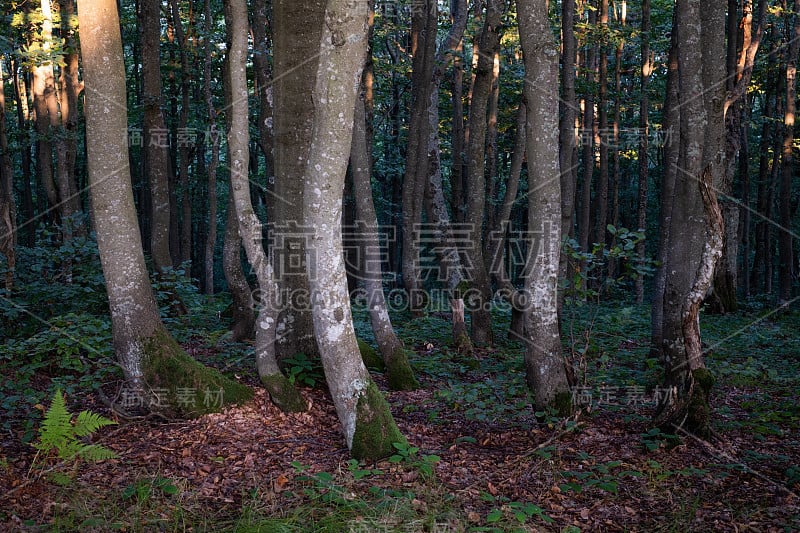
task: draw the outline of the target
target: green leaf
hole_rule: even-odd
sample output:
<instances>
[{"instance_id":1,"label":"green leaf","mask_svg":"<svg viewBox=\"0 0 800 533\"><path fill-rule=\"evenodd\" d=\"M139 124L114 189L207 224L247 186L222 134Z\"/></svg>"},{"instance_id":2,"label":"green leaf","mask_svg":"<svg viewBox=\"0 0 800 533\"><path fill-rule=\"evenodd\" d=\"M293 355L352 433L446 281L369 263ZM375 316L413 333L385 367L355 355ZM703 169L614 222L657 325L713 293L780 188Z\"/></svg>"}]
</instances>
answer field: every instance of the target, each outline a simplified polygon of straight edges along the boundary
<instances>
[{"instance_id":1,"label":"green leaf","mask_svg":"<svg viewBox=\"0 0 800 533\"><path fill-rule=\"evenodd\" d=\"M486 520L487 523L493 523L497 522L501 519L503 514L501 510L499 509L494 509L487 515Z\"/></svg>"}]
</instances>

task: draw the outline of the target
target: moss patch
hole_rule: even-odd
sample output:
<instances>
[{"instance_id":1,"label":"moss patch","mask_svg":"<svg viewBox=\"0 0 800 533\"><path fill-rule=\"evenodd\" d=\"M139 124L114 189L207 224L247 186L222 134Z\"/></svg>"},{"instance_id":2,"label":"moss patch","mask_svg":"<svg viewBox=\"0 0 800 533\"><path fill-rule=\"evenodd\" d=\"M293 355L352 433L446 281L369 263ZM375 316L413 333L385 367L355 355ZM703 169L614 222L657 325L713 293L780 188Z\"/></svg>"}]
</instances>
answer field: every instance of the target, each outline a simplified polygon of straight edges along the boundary
<instances>
[{"instance_id":1,"label":"moss patch","mask_svg":"<svg viewBox=\"0 0 800 533\"><path fill-rule=\"evenodd\" d=\"M710 435L710 426L711 410L709 400L710 392L715 382L713 375L705 368L700 368L692 371L692 377L695 383L690 401L688 406L687 421L687 429L692 433L702 438L707 439Z\"/></svg>"},{"instance_id":2,"label":"moss patch","mask_svg":"<svg viewBox=\"0 0 800 533\"><path fill-rule=\"evenodd\" d=\"M225 405L240 404L249 400L254 396L252 389L224 376L216 370L203 365L188 355L174 339L165 330L160 329L151 337L143 342L144 355L143 360L145 382L153 392L148 409L181 418L192 418L208 413L220 411Z\"/></svg>"},{"instance_id":3,"label":"moss patch","mask_svg":"<svg viewBox=\"0 0 800 533\"><path fill-rule=\"evenodd\" d=\"M392 390L401 391L415 390L420 386L409 363L407 352L404 348L397 348L387 363L388 382L389 386Z\"/></svg>"},{"instance_id":4,"label":"moss patch","mask_svg":"<svg viewBox=\"0 0 800 533\"><path fill-rule=\"evenodd\" d=\"M360 460L380 460L393 454L395 450L392 443L408 443L400 432L391 414L389 404L374 383L370 381L363 395L359 398L356 410L356 427L352 442L351 451L353 458Z\"/></svg>"},{"instance_id":5,"label":"moss patch","mask_svg":"<svg viewBox=\"0 0 800 533\"><path fill-rule=\"evenodd\" d=\"M573 414L573 397L572 392L567 391L557 393L555 398L551 404L558 414L558 416L565 417L569 416Z\"/></svg>"},{"instance_id":6,"label":"moss patch","mask_svg":"<svg viewBox=\"0 0 800 533\"><path fill-rule=\"evenodd\" d=\"M289 381L283 374L276 374L268 376L263 376L261 379L263 385L269 393L274 404L284 412L290 413L304 412L307 408L307 403L300 393Z\"/></svg>"},{"instance_id":7,"label":"moss patch","mask_svg":"<svg viewBox=\"0 0 800 533\"><path fill-rule=\"evenodd\" d=\"M379 372L385 372L385 364L383 360L376 350L369 344L365 341L359 338L357 341L362 360L367 368L371 370L375 370Z\"/></svg>"}]
</instances>

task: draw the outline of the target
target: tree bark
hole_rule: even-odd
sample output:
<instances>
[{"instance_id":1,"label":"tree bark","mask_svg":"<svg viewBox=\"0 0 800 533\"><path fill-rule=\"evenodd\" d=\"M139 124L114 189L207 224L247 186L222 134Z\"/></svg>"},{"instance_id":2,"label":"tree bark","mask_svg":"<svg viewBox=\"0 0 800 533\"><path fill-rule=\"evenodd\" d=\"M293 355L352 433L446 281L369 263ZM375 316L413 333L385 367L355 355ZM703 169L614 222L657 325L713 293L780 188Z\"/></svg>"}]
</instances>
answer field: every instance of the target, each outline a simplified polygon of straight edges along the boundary
<instances>
[{"instance_id":1,"label":"tree bark","mask_svg":"<svg viewBox=\"0 0 800 533\"><path fill-rule=\"evenodd\" d=\"M575 211L575 201L577 182L577 168L573 163L578 145L576 135L575 124L578 111L575 85L576 79L575 71L577 42L574 33L574 25L576 13L575 0L563 0L562 5L562 13L561 90L559 128L559 162L561 173L561 232L562 240L568 239L574 230L573 223ZM568 276L569 260L567 253L561 253L559 268L559 277L565 280ZM559 295L559 308L563 304L563 290Z\"/></svg>"},{"instance_id":2,"label":"tree bark","mask_svg":"<svg viewBox=\"0 0 800 533\"><path fill-rule=\"evenodd\" d=\"M220 140L217 125L217 114L211 89L213 44L210 37L213 27L210 0L204 0L205 38L204 49L203 92L208 114L209 138L211 142L211 155L207 169L208 207L208 230L204 250L204 284L206 294L214 294L214 260L217 237L217 170L219 163ZM237 239L236 249L237 257L239 248L237 232Z\"/></svg>"},{"instance_id":3,"label":"tree bark","mask_svg":"<svg viewBox=\"0 0 800 533\"><path fill-rule=\"evenodd\" d=\"M421 317L427 302L421 281L418 230L422 220L423 199L428 168L425 146L428 136L429 121L426 115L429 105L435 61L437 24L437 3L431 0L426 0L424 9L415 10L412 14L412 106L409 122L408 144L402 194L402 274L403 284L408 296L408 304L413 317Z\"/></svg>"},{"instance_id":4,"label":"tree bark","mask_svg":"<svg viewBox=\"0 0 800 533\"><path fill-rule=\"evenodd\" d=\"M564 416L572 411L571 396L561 349L558 315L558 274L561 238L561 189L559 181L551 178L560 175L558 148L558 54L550 29L546 0L517 0L521 41L523 49L527 82L523 88L527 104L527 146L529 177L529 193L528 230L537 236L529 244L529 255L525 279L529 306L527 315L525 364L528 385L533 391L535 408L541 411L551 406Z\"/></svg>"},{"instance_id":5,"label":"tree bark","mask_svg":"<svg viewBox=\"0 0 800 533\"><path fill-rule=\"evenodd\" d=\"M162 112L162 89L160 63L160 41L161 35L160 0L139 0L139 21L141 36L142 62L142 80L144 115L143 139L145 155L145 172L148 177L152 208L150 248L154 266L158 272L171 269L173 265L170 249L170 192L169 188L171 169L168 150L169 146L169 137Z\"/></svg>"},{"instance_id":6,"label":"tree bark","mask_svg":"<svg viewBox=\"0 0 800 533\"><path fill-rule=\"evenodd\" d=\"M714 380L703 361L699 324L699 308L711 283L716 262L722 252L724 225L713 187L724 176L724 91L725 45L721 34L724 30L725 5L719 4L705 5L701 9L699 0L679 0L677 6L678 53L681 112L680 133L682 166L677 177L673 204L664 298L663 347L665 370L664 390L670 391L659 403L654 420L657 426L681 428L703 437L708 437L710 417L709 394Z\"/></svg>"},{"instance_id":7,"label":"tree bark","mask_svg":"<svg viewBox=\"0 0 800 533\"><path fill-rule=\"evenodd\" d=\"M8 296L13 289L16 264L17 233L16 206L13 192L14 186L14 171L8 143L8 139L6 131L5 102L4 88L5 84L5 76L2 63L0 63L0 251L6 258L6 271L4 285Z\"/></svg>"},{"instance_id":8,"label":"tree bark","mask_svg":"<svg viewBox=\"0 0 800 533\"><path fill-rule=\"evenodd\" d=\"M381 244L379 240L377 218L372 196L371 172L372 166L367 135L365 104L363 98L358 98L355 103L354 122L350 159L353 177L353 186L356 199L356 223L359 228L363 228L359 239L363 241L362 251L364 251L362 275L372 329L388 374L389 386L394 390L413 390L419 386L409 362L402 342L396 335L388 311L383 290L383 274L381 262Z\"/></svg>"},{"instance_id":9,"label":"tree bark","mask_svg":"<svg viewBox=\"0 0 800 533\"><path fill-rule=\"evenodd\" d=\"M90 191L98 245L111 313L114 348L131 392L144 400L150 409L166 411L175 416L195 416L219 409L225 404L242 402L252 397L251 390L198 363L187 355L168 333L161 322L145 264L132 193L128 156L126 81L116 0L78 0L78 13L81 30L80 35L86 90L86 135ZM209 402L209 397L218 397L220 401ZM182 394L191 391L187 398ZM163 395L153 392L163 390Z\"/></svg>"},{"instance_id":10,"label":"tree bark","mask_svg":"<svg viewBox=\"0 0 800 533\"><path fill-rule=\"evenodd\" d=\"M780 186L779 219L781 227L778 240L779 256L779 288L778 299L781 304L786 305L792 299L792 285L796 276L792 226L792 185L794 157L793 152L795 116L796 110L796 78L798 57L800 50L800 0L794 0L793 5L792 21L789 25L788 40L789 45L786 54L785 104L783 126L782 163Z\"/></svg>"},{"instance_id":11,"label":"tree bark","mask_svg":"<svg viewBox=\"0 0 800 533\"><path fill-rule=\"evenodd\" d=\"M313 93L315 109L314 127L306 172L304 196L304 218L314 232L308 244L306 258L312 297L314 328L327 381L348 447L356 459L376 459L388 456L394 451L393 443L404 441L392 417L388 404L373 382L361 358L354 331L345 270L342 257L341 204L347 163L350 153L353 129L353 114L367 46L367 15L369 11L366 0L329 0L320 44L319 64Z\"/></svg>"},{"instance_id":12,"label":"tree bark","mask_svg":"<svg viewBox=\"0 0 800 533\"><path fill-rule=\"evenodd\" d=\"M646 236L647 222L647 206L649 171L649 83L653 65L650 50L650 0L642 0L641 38L641 69L640 86L641 92L640 107L638 167L639 171L637 205L637 229ZM642 303L644 299L644 277L640 275L635 279L635 291L637 303ZM637 259L642 265L645 260L645 238L636 244L636 253Z\"/></svg>"},{"instance_id":13,"label":"tree bark","mask_svg":"<svg viewBox=\"0 0 800 533\"><path fill-rule=\"evenodd\" d=\"M493 70L493 59L500 46L499 27L506 3L502 0L488 0L486 7L486 14L479 42L478 58L469 111L469 132L467 160L467 211L466 222L471 224L473 243L466 252L469 262L467 270L472 291L466 302L471 314L471 331L472 341L478 346L490 346L494 343L490 310L492 295L491 285L487 270L482 239L485 214L485 201L483 197L485 189L486 141L487 133L487 107L492 88Z\"/></svg>"},{"instance_id":14,"label":"tree bark","mask_svg":"<svg viewBox=\"0 0 800 533\"><path fill-rule=\"evenodd\" d=\"M314 336L311 309L307 303L310 289L305 266L305 246L310 229L302 218L305 171L310 147L314 115L312 93L317 67L320 37L324 22L325 0L313 0L299 3L294 0L273 0L273 32L274 118L275 212L273 220L276 232L288 238L278 239L275 253L296 258L302 263L299 268L280 273L277 279L281 291L282 307L278 320L278 340L277 353L279 360L302 352L311 358L317 357L318 349Z\"/></svg>"},{"instance_id":15,"label":"tree bark","mask_svg":"<svg viewBox=\"0 0 800 533\"><path fill-rule=\"evenodd\" d=\"M225 18L229 44L225 67L228 100L228 162L230 166L231 191L238 221L238 227L247 256L258 280L259 296L258 300L259 310L256 319L256 366L261 380L276 405L286 412L298 412L306 410L306 403L300 394L280 371L275 354L278 310L278 287L274 278L273 265L263 248L261 223L253 209L249 184L249 131L248 90L246 77L248 26L247 6L245 0L225 0Z\"/></svg>"}]
</instances>

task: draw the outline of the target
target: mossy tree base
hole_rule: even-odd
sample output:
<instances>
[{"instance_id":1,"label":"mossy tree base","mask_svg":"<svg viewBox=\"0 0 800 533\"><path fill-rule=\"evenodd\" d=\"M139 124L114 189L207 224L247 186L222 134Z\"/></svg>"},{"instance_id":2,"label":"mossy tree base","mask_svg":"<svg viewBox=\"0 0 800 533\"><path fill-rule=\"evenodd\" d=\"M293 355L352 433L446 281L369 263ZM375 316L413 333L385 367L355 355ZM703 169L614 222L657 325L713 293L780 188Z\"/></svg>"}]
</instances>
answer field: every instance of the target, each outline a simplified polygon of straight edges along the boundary
<instances>
[{"instance_id":1,"label":"mossy tree base","mask_svg":"<svg viewBox=\"0 0 800 533\"><path fill-rule=\"evenodd\" d=\"M711 433L710 422L711 416L710 393L715 381L713 375L705 368L697 368L686 374L686 378L681 386L673 387L673 393L668 395L660 405L654 419L654 425L667 433L674 433L678 429L707 440Z\"/></svg>"},{"instance_id":2,"label":"mossy tree base","mask_svg":"<svg viewBox=\"0 0 800 533\"><path fill-rule=\"evenodd\" d=\"M356 410L356 426L352 441L351 450L352 457L359 460L375 461L386 458L395 452L394 443L407 443L394 421L387 401L374 383L370 382L359 399Z\"/></svg>"},{"instance_id":3,"label":"mossy tree base","mask_svg":"<svg viewBox=\"0 0 800 533\"><path fill-rule=\"evenodd\" d=\"M189 356L173 338L164 330L160 329L151 337L143 342L143 356L142 361L144 382L148 388L145 407L151 411L178 418L194 418L208 413L221 411L227 405L240 404L249 400L254 396L252 389L224 376L216 370L203 365Z\"/></svg>"},{"instance_id":4,"label":"mossy tree base","mask_svg":"<svg viewBox=\"0 0 800 533\"><path fill-rule=\"evenodd\" d=\"M305 412L307 409L307 403L300 393L290 382L284 375L280 373L268 376L262 376L261 381L265 388L268 392L273 403L282 411L286 413L294 413Z\"/></svg>"},{"instance_id":5,"label":"mossy tree base","mask_svg":"<svg viewBox=\"0 0 800 533\"><path fill-rule=\"evenodd\" d=\"M384 361L375 349L365 341L359 338L357 341L362 360L368 369L380 372L384 372L386 367Z\"/></svg>"},{"instance_id":6,"label":"mossy tree base","mask_svg":"<svg viewBox=\"0 0 800 533\"><path fill-rule=\"evenodd\" d=\"M408 391L418 389L420 385L414 374L413 370L408 359L407 352L404 348L400 347L394 351L391 358L386 363L387 374L389 387L393 390L398 391Z\"/></svg>"}]
</instances>

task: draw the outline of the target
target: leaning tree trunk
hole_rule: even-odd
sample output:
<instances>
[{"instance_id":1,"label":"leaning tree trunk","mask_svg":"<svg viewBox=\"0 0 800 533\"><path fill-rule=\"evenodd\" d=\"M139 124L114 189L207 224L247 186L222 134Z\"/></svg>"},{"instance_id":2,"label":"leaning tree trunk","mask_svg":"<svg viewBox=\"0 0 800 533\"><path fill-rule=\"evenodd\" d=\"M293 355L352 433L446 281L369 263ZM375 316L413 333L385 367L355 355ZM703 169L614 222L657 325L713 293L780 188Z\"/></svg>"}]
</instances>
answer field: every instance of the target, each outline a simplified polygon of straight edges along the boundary
<instances>
[{"instance_id":1,"label":"leaning tree trunk","mask_svg":"<svg viewBox=\"0 0 800 533\"><path fill-rule=\"evenodd\" d=\"M328 385L341 423L348 448L356 459L375 459L391 455L394 443L404 441L393 419L387 402L372 380L360 356L353 325L343 257L341 219L343 187L353 131L353 115L367 44L367 15L369 11L366 0L328 0L319 52L319 63L314 91L315 120L306 174L304 197L304 217L313 233L306 250L313 306L314 328Z\"/></svg>"},{"instance_id":2,"label":"leaning tree trunk","mask_svg":"<svg viewBox=\"0 0 800 533\"><path fill-rule=\"evenodd\" d=\"M116 0L79 0L80 43L83 54L84 79L87 91L85 106L89 185L99 252L110 306L114 349L124 374L129 392L143 401L143 406L175 416L195 416L220 409L224 404L241 402L252 397L251 389L227 378L190 358L168 333L162 324L146 268L133 198L128 160L126 82Z\"/></svg>"},{"instance_id":3,"label":"leaning tree trunk","mask_svg":"<svg viewBox=\"0 0 800 533\"><path fill-rule=\"evenodd\" d=\"M705 5L701 9L699 0L679 0L676 6L678 42L678 65L681 110L680 127L680 147L683 164L676 181L672 210L665 285L662 336L665 371L664 390L670 391L659 402L654 421L660 427L680 428L703 437L708 436L710 418L709 393L714 381L703 361L699 324L700 305L712 281L715 265L722 252L724 225L713 187L721 179L724 172L724 72L725 64L724 33L725 5L718 3Z\"/></svg>"},{"instance_id":4,"label":"leaning tree trunk","mask_svg":"<svg viewBox=\"0 0 800 533\"><path fill-rule=\"evenodd\" d=\"M365 228L360 236L364 251L362 276L373 333L387 370L389 385L393 390L413 390L419 386L409 362L402 342L396 335L388 311L383 290L383 274L381 262L381 245L379 241L377 217L373 201L371 179L372 162L368 151L370 147L367 143L365 104L363 98L358 98L355 105L352 145L350 157L353 179L353 186L356 199L356 214L358 226Z\"/></svg>"},{"instance_id":5,"label":"leaning tree trunk","mask_svg":"<svg viewBox=\"0 0 800 533\"><path fill-rule=\"evenodd\" d=\"M552 407L564 416L572 411L571 397L561 345L558 315L558 274L561 238L561 189L559 180L552 177L560 175L558 148L558 55L550 29L546 0L517 0L521 40L523 48L527 83L523 86L527 104L527 146L529 177L529 196L528 229L540 242L530 241L526 271L526 290L529 301L527 316L525 365L528 385L532 389L536 410Z\"/></svg>"},{"instance_id":6,"label":"leaning tree trunk","mask_svg":"<svg viewBox=\"0 0 800 533\"><path fill-rule=\"evenodd\" d=\"M246 75L248 26L247 6L245 0L227 0L225 4L225 16L229 45L225 66L226 82L229 88L224 92L230 100L226 102L228 111L228 162L230 166L231 191L238 221L238 227L247 256L258 280L259 296L256 303L260 306L256 320L256 365L261 381L269 392L274 403L283 410L289 412L300 412L306 410L306 403L299 393L279 369L275 353L278 310L278 288L274 276L272 263L264 250L262 240L262 226L252 206L248 171L249 157L248 89Z\"/></svg>"},{"instance_id":7,"label":"leaning tree trunk","mask_svg":"<svg viewBox=\"0 0 800 533\"><path fill-rule=\"evenodd\" d=\"M276 351L279 361L301 352L314 359L319 352L314 336L311 309L307 304L309 288L305 264L305 247L310 229L302 218L305 171L311 139L314 116L311 93L316 75L320 37L324 22L325 0L313 0L299 2L292 0L273 0L273 79L274 113L273 118L275 181L274 216L273 221L278 239L273 243L282 258L300 261L299 268L281 269L277 278L281 292L282 304L278 327L280 332ZM281 265L286 266L288 261L280 261Z\"/></svg>"},{"instance_id":8,"label":"leaning tree trunk","mask_svg":"<svg viewBox=\"0 0 800 533\"><path fill-rule=\"evenodd\" d=\"M242 241L239 231L238 220L232 194L230 195L227 210L223 250L223 270L227 285L232 297L231 311L232 319L231 327L233 339L237 341L252 339L255 331L255 314L253 308L252 290L246 278L242 265L241 254Z\"/></svg>"}]
</instances>

